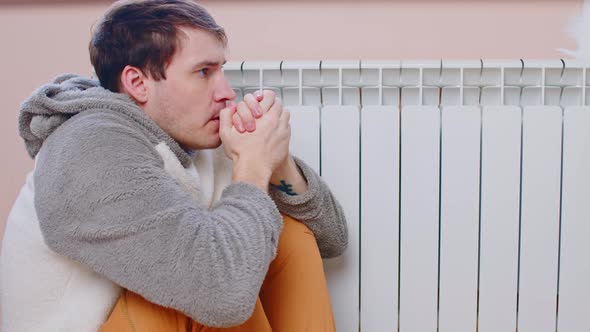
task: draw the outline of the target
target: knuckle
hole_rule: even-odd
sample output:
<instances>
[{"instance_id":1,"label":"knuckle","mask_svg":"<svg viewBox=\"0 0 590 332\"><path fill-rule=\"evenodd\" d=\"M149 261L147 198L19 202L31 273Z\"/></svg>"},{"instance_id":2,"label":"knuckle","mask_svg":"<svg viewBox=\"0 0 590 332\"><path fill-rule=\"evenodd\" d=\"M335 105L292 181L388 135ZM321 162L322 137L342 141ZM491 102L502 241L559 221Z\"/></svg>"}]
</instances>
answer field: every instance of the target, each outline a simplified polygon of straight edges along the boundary
<instances>
[{"instance_id":1,"label":"knuckle","mask_svg":"<svg viewBox=\"0 0 590 332\"><path fill-rule=\"evenodd\" d=\"M253 104L258 103L253 95L249 94L247 98L245 100L248 105L255 105Z\"/></svg>"},{"instance_id":2,"label":"knuckle","mask_svg":"<svg viewBox=\"0 0 590 332\"><path fill-rule=\"evenodd\" d=\"M241 117L247 117L250 113L249 109L245 107L243 107L239 109L238 112Z\"/></svg>"},{"instance_id":3,"label":"knuckle","mask_svg":"<svg viewBox=\"0 0 590 332\"><path fill-rule=\"evenodd\" d=\"M245 101L240 101L237 106L237 110L239 111L245 109L243 108L247 108L247 105Z\"/></svg>"},{"instance_id":4,"label":"knuckle","mask_svg":"<svg viewBox=\"0 0 590 332\"><path fill-rule=\"evenodd\" d=\"M276 97L276 92L275 94L274 90L265 90L265 95L270 98L273 99Z\"/></svg>"}]
</instances>

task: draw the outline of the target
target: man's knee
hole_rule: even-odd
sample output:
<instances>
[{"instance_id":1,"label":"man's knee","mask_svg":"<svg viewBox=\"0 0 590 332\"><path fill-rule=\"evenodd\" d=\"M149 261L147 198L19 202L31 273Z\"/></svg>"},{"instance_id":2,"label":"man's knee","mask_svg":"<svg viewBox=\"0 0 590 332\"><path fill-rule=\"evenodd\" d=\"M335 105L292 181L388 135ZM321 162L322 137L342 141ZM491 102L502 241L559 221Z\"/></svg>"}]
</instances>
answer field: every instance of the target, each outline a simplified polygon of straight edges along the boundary
<instances>
[{"instance_id":1,"label":"man's knee","mask_svg":"<svg viewBox=\"0 0 590 332\"><path fill-rule=\"evenodd\" d=\"M288 256L292 259L298 257L304 257L308 259L316 257L321 260L315 236L311 230L306 225L287 215L283 215L283 229L279 238L278 248L278 252L277 256L281 256L285 257Z\"/></svg>"}]
</instances>

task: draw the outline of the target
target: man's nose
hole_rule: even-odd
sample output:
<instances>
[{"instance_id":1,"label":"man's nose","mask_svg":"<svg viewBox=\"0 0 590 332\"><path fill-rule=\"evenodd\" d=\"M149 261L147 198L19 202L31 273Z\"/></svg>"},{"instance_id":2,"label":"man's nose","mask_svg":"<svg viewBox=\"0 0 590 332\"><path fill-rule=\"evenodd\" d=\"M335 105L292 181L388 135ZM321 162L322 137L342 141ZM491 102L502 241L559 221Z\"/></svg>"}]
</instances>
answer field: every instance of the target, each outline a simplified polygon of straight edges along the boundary
<instances>
[{"instance_id":1,"label":"man's nose","mask_svg":"<svg viewBox=\"0 0 590 332\"><path fill-rule=\"evenodd\" d=\"M219 101L232 100L236 99L236 94L227 80L224 76L222 76L218 84L217 88L215 92L215 99Z\"/></svg>"}]
</instances>

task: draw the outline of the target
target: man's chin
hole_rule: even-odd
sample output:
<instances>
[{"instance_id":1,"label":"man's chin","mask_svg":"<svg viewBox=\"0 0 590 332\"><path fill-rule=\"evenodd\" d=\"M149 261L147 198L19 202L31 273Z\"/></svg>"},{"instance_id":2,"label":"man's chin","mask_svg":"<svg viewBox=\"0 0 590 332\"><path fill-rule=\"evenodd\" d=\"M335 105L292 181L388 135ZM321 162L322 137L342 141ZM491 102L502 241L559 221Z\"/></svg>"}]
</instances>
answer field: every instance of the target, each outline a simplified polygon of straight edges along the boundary
<instances>
[{"instance_id":1,"label":"man's chin","mask_svg":"<svg viewBox=\"0 0 590 332\"><path fill-rule=\"evenodd\" d=\"M208 148L210 149L214 149L220 147L222 143L220 139L218 141L211 145L212 146Z\"/></svg>"},{"instance_id":2,"label":"man's chin","mask_svg":"<svg viewBox=\"0 0 590 332\"><path fill-rule=\"evenodd\" d=\"M220 144L222 143L220 138L218 136L217 139L209 142L197 144L193 144L187 145L189 149L196 150L200 150L213 149L217 148L222 145Z\"/></svg>"}]
</instances>

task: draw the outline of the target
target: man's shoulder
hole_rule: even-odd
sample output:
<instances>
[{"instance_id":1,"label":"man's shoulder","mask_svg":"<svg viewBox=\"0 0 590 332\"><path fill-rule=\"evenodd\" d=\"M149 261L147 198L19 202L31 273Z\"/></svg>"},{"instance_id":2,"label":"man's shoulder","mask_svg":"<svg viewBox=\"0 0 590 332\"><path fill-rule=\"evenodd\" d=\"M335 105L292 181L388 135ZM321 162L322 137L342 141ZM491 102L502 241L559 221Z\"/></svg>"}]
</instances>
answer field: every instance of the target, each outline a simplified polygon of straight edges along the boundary
<instances>
[{"instance_id":1,"label":"man's shoulder","mask_svg":"<svg viewBox=\"0 0 590 332\"><path fill-rule=\"evenodd\" d=\"M122 134L141 133L145 130L139 123L129 116L121 112L107 109L92 109L77 114L62 124L62 126L57 129L69 134L94 134L107 133L112 134L115 132Z\"/></svg>"},{"instance_id":2,"label":"man's shoulder","mask_svg":"<svg viewBox=\"0 0 590 332\"><path fill-rule=\"evenodd\" d=\"M113 154L117 154L121 151L134 151L139 157L142 153L148 158L153 157L154 145L148 131L141 125L128 116L109 110L97 109L82 112L67 120L46 139L41 149L40 154L45 156L44 160L59 158L92 159L92 155L107 156Z\"/></svg>"},{"instance_id":3,"label":"man's shoulder","mask_svg":"<svg viewBox=\"0 0 590 332\"><path fill-rule=\"evenodd\" d=\"M139 123L129 116L116 111L101 109L95 109L82 112L74 116L60 126L47 140L45 143L52 144L63 142L98 145L108 143L114 143L118 141L134 141L150 143L149 132Z\"/></svg>"}]
</instances>

